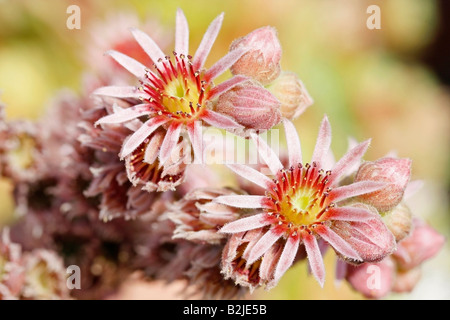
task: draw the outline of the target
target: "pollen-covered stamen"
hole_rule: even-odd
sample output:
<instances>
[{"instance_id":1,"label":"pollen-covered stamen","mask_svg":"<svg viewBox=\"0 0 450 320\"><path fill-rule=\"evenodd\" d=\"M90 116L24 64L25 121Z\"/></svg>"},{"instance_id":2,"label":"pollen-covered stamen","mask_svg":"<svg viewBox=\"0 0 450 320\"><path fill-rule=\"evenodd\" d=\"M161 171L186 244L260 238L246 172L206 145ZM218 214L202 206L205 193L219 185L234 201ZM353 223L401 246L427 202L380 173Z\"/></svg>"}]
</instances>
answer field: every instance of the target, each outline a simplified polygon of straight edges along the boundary
<instances>
[{"instance_id":1,"label":"pollen-covered stamen","mask_svg":"<svg viewBox=\"0 0 450 320\"><path fill-rule=\"evenodd\" d=\"M141 81L141 87L138 89L145 93L151 98L143 99L151 105L152 110L159 114L175 120L186 121L195 120L202 113L205 102L207 99L212 85L203 80L203 73L193 69L193 65L191 61L191 56L187 56L173 52L173 59L167 55L165 59L161 59L154 65L155 73L148 70L145 75L145 80Z\"/></svg>"},{"instance_id":2,"label":"pollen-covered stamen","mask_svg":"<svg viewBox=\"0 0 450 320\"><path fill-rule=\"evenodd\" d=\"M323 214L335 205L330 201L328 196L331 191L328 178L332 171L323 172L325 171L318 168L314 161L311 165L307 163L304 165L300 164L287 170L280 170L273 181L273 188L266 195L268 199L266 213L272 217L274 225L281 227L286 232L292 235L296 235L303 230L309 231L315 225L323 222Z\"/></svg>"}]
</instances>

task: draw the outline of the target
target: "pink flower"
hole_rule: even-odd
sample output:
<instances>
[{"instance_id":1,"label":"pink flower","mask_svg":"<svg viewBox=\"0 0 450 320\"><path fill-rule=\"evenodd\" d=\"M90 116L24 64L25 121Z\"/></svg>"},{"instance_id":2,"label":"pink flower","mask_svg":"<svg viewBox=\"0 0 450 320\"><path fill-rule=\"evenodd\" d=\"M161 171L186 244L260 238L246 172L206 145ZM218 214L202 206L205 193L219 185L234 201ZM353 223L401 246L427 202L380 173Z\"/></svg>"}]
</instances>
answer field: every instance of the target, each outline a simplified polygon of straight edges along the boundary
<instances>
[{"instance_id":1,"label":"pink flower","mask_svg":"<svg viewBox=\"0 0 450 320\"><path fill-rule=\"evenodd\" d=\"M363 294L365 297L379 299L385 296L391 292L411 292L420 279L421 275L420 265L437 254L441 249L445 241L444 237L438 233L432 228L419 219L413 219L413 230L410 235L398 243L398 248L392 255L377 263L366 263L359 266L355 266L347 265L346 278L353 288Z\"/></svg>"},{"instance_id":2,"label":"pink flower","mask_svg":"<svg viewBox=\"0 0 450 320\"><path fill-rule=\"evenodd\" d=\"M386 187L378 191L362 195L358 198L375 207L381 212L385 212L390 210L400 203L402 199L411 174L411 160L407 159L400 159L387 157L371 162L366 162L361 165L355 177L355 181L377 181L386 182Z\"/></svg>"},{"instance_id":3,"label":"pink flower","mask_svg":"<svg viewBox=\"0 0 450 320\"><path fill-rule=\"evenodd\" d=\"M235 234L260 228L264 234L245 255L247 267L251 265L280 243L283 249L275 268L271 284L276 284L292 263L301 245L305 247L312 273L322 286L324 282L325 272L322 256L317 239L323 239L341 256L347 260L357 263L382 259L395 249L395 240L378 215L366 207L358 205L346 205L344 200L382 188L384 184L379 182L365 181L339 186L340 179L350 167L360 160L369 145L369 141L360 144L352 149L337 162L331 170L326 170L324 160L329 150L331 139L331 128L326 116L321 125L311 164L303 163L299 140L293 124L287 120L284 121L289 153L289 164L286 169L275 154L259 136L253 134L252 138L257 144L259 153L270 169L273 179L247 166L238 164L228 165L233 171L265 189L265 196L254 195L220 196L215 201L234 207L258 209L261 213L242 218L225 225L220 232ZM350 231L353 237L348 237Z\"/></svg>"},{"instance_id":4,"label":"pink flower","mask_svg":"<svg viewBox=\"0 0 450 320\"><path fill-rule=\"evenodd\" d=\"M216 111L234 118L236 122L242 125L246 128L258 130L267 130L278 124L281 120L280 104L279 100L266 89L257 83L249 81L242 84L238 85L221 95L218 100L216 107Z\"/></svg>"},{"instance_id":5,"label":"pink flower","mask_svg":"<svg viewBox=\"0 0 450 320\"><path fill-rule=\"evenodd\" d=\"M365 263L359 266L348 266L347 274L346 278L353 288L368 298L379 299L390 293L392 289L392 285L395 280L395 264L390 257L387 258L377 263Z\"/></svg>"},{"instance_id":6,"label":"pink flower","mask_svg":"<svg viewBox=\"0 0 450 320\"><path fill-rule=\"evenodd\" d=\"M138 61L144 64L150 64L151 60L142 48L136 42L128 30L131 27L139 27L143 30L151 34L152 38L157 40L161 48L167 48L169 44L169 39L170 33L166 32L155 18L147 19L145 23L141 23L136 13L128 12L114 12L108 14L103 21L95 21L89 28L89 37L86 42L85 49L82 51L89 70L93 71L102 85L122 85L130 80L129 75L123 68L112 59L106 59L103 56L104 52L111 49L121 52Z\"/></svg>"},{"instance_id":7,"label":"pink flower","mask_svg":"<svg viewBox=\"0 0 450 320\"><path fill-rule=\"evenodd\" d=\"M264 85L269 84L279 76L281 68L280 65L281 56L282 52L280 43L277 36L276 30L272 27L267 26L258 29L241 38L234 40L230 48L230 52L247 47L252 48L234 63L230 69L234 75L244 75L252 78Z\"/></svg>"},{"instance_id":8,"label":"pink flower","mask_svg":"<svg viewBox=\"0 0 450 320\"><path fill-rule=\"evenodd\" d=\"M399 244L398 250L393 254L400 268L404 270L414 268L436 255L442 248L445 242L445 238L435 230L420 219L414 219L413 224L413 230L410 236L401 241Z\"/></svg>"},{"instance_id":9,"label":"pink flower","mask_svg":"<svg viewBox=\"0 0 450 320\"><path fill-rule=\"evenodd\" d=\"M244 76L236 76L214 87L213 80L225 71L248 50L243 48L230 52L207 70L203 70L206 59L217 36L223 20L223 14L217 17L210 25L193 57L189 56L189 31L187 22L183 13L179 8L176 18L175 48L173 59L165 55L154 41L145 33L135 28L131 31L135 39L154 63L155 71L152 71L139 62L117 51L108 51L110 56L139 79L141 83L140 88L110 86L97 89L93 94L132 99L140 99L141 103L102 118L96 124L104 124L121 123L142 117L148 118L144 123L124 144L119 156L124 158L132 153L153 132L161 126L168 128L159 153L160 162L164 163L170 155L182 132L186 130L193 146L195 157L202 162L202 125L208 125L225 129L239 129L243 127L230 118L212 110L211 102L229 89L246 80Z\"/></svg>"}]
</instances>

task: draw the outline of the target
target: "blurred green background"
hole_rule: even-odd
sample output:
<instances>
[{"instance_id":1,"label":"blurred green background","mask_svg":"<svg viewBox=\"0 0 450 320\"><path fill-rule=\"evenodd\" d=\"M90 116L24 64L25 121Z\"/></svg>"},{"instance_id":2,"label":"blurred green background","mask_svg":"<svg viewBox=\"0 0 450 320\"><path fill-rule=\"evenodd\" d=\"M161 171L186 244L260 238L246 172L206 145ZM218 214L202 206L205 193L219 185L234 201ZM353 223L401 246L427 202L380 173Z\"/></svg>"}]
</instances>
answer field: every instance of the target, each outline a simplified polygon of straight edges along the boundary
<instances>
[{"instance_id":1,"label":"blurred green background","mask_svg":"<svg viewBox=\"0 0 450 320\"><path fill-rule=\"evenodd\" d=\"M7 118L38 118L45 110L46 102L63 86L80 92L82 75L86 70L87 53L99 47L92 38L102 36L94 26L105 19L110 13L136 11L142 22L152 19L168 32L171 42L176 8L183 8L190 26L190 47L192 51L197 47L209 23L221 12L225 12L224 24L207 62L208 66L226 53L232 40L262 26L269 25L276 27L283 48L282 67L297 73L305 84L315 102L296 122L306 155L312 150L320 121L324 113L329 116L333 130L333 149L338 157L347 149L347 137L352 136L359 140L372 138L372 145L365 159L376 159L395 149L399 156L413 158L413 179L425 179L425 188L411 202L412 211L426 220L442 233L449 235L449 205L448 201L450 140L450 97L447 85L437 75L446 73L435 62L441 58L430 55L430 50L436 50L436 42L442 32L443 16L440 12L445 1L417 0L284 0L280 1L268 0L192 0L188 1L126 0L0 0L0 81L1 99L7 106ZM327 281L323 291L306 273L306 266L304 262L289 271L278 287L269 292L257 292L255 297L271 299L336 299L359 298L345 283L337 287L333 280L334 253L326 255L327 269ZM425 264L423 279L412 293L407 295L392 295L391 298L450 298L450 260L448 243L438 257ZM0 181L0 224L9 221L13 212L12 202L9 194L12 187L5 181ZM367 7L375 3L381 7L381 30L370 30L366 27ZM67 7L76 3L81 9L81 30L70 30L66 27ZM104 58L99 50L97 60Z\"/></svg>"}]
</instances>

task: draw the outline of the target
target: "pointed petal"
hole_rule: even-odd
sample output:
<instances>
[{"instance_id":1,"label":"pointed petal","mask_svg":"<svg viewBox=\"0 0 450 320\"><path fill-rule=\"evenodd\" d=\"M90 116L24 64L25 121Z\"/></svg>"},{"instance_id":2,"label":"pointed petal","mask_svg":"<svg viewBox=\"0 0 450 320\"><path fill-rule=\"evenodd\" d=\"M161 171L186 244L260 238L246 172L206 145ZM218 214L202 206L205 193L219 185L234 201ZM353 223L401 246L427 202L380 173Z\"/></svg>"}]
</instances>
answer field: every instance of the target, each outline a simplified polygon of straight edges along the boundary
<instances>
[{"instance_id":1,"label":"pointed petal","mask_svg":"<svg viewBox=\"0 0 450 320\"><path fill-rule=\"evenodd\" d=\"M224 13L222 13L212 21L204 35L200 44L193 58L193 66L194 70L199 70L203 68L204 64L209 53L216 39L220 29L223 21Z\"/></svg>"},{"instance_id":2,"label":"pointed petal","mask_svg":"<svg viewBox=\"0 0 450 320\"><path fill-rule=\"evenodd\" d=\"M249 256L247 260L247 265L249 265L253 263L260 258L263 254L267 252L274 243L281 237L282 233L278 230L274 229L271 229L263 235L258 241L252 249L249 254Z\"/></svg>"},{"instance_id":3,"label":"pointed petal","mask_svg":"<svg viewBox=\"0 0 450 320\"><path fill-rule=\"evenodd\" d=\"M295 127L292 122L287 119L284 119L283 122L285 130L286 140L288 145L289 167L295 166L302 162L302 156L300 140L296 131Z\"/></svg>"},{"instance_id":4,"label":"pointed petal","mask_svg":"<svg viewBox=\"0 0 450 320\"><path fill-rule=\"evenodd\" d=\"M135 28L131 28L130 30L131 30L133 36L142 48L154 63L157 63L159 59L164 59L165 56L163 52L150 36L149 36L144 32L140 30Z\"/></svg>"},{"instance_id":5,"label":"pointed petal","mask_svg":"<svg viewBox=\"0 0 450 320\"><path fill-rule=\"evenodd\" d=\"M228 164L227 166L236 173L242 177L250 181L263 188L267 188L273 184L272 180L263 174L256 170L248 166L240 164Z\"/></svg>"},{"instance_id":6,"label":"pointed petal","mask_svg":"<svg viewBox=\"0 0 450 320\"><path fill-rule=\"evenodd\" d=\"M228 69L244 54L248 51L248 48L242 47L244 48L239 48L228 53L218 61L210 68L205 73L204 79L208 84Z\"/></svg>"},{"instance_id":7,"label":"pointed petal","mask_svg":"<svg viewBox=\"0 0 450 320\"><path fill-rule=\"evenodd\" d=\"M322 288L325 280L325 271L323 259L318 245L317 240L314 236L306 232L302 232L303 243L304 243L311 271L313 275L319 283Z\"/></svg>"},{"instance_id":8,"label":"pointed petal","mask_svg":"<svg viewBox=\"0 0 450 320\"><path fill-rule=\"evenodd\" d=\"M96 89L92 94L94 95L98 95L114 97L121 98L134 98L138 99L141 97L146 96L146 94L138 90L136 87L132 86L107 86Z\"/></svg>"},{"instance_id":9,"label":"pointed petal","mask_svg":"<svg viewBox=\"0 0 450 320\"><path fill-rule=\"evenodd\" d=\"M231 130L229 129L240 129L244 128L244 127L236 122L231 118L229 117L214 111L209 110L205 110L202 116L202 119L210 125L218 128Z\"/></svg>"},{"instance_id":10,"label":"pointed petal","mask_svg":"<svg viewBox=\"0 0 450 320\"><path fill-rule=\"evenodd\" d=\"M282 252L282 247L275 245L270 248L263 256L259 269L259 275L261 280L266 281L270 281L266 286L267 291L268 290L276 285L273 280L274 271L277 265Z\"/></svg>"},{"instance_id":11,"label":"pointed petal","mask_svg":"<svg viewBox=\"0 0 450 320\"><path fill-rule=\"evenodd\" d=\"M154 117L149 120L142 125L136 132L134 132L124 144L121 151L120 156L122 158L126 157L136 149L141 143L145 141L145 139L159 127L168 121L167 119L160 117Z\"/></svg>"},{"instance_id":12,"label":"pointed petal","mask_svg":"<svg viewBox=\"0 0 450 320\"><path fill-rule=\"evenodd\" d=\"M274 285L279 282L280 279L289 268L292 264L297 253L300 241L300 237L289 237L284 248L276 268L273 281Z\"/></svg>"},{"instance_id":13,"label":"pointed petal","mask_svg":"<svg viewBox=\"0 0 450 320\"><path fill-rule=\"evenodd\" d=\"M353 166L355 163L359 162L366 151L370 143L370 139L369 139L353 148L349 151L338 161L333 169L331 174L328 179L331 186L335 182L346 172L348 168Z\"/></svg>"},{"instance_id":14,"label":"pointed petal","mask_svg":"<svg viewBox=\"0 0 450 320\"><path fill-rule=\"evenodd\" d=\"M386 183L382 182L372 181L360 181L347 185L343 186L333 189L330 193L330 201L334 202L338 202L345 199L376 191L386 186Z\"/></svg>"},{"instance_id":15,"label":"pointed petal","mask_svg":"<svg viewBox=\"0 0 450 320\"><path fill-rule=\"evenodd\" d=\"M284 168L279 158L275 153L267 144L261 137L254 133L251 133L251 136L256 145L258 152L258 153L263 159L266 164L274 175L280 170Z\"/></svg>"},{"instance_id":16,"label":"pointed petal","mask_svg":"<svg viewBox=\"0 0 450 320\"><path fill-rule=\"evenodd\" d=\"M126 55L114 50L110 50L105 53L105 55L108 55L132 74L136 76L137 78L141 79L145 78L145 73L146 67L142 64L134 59Z\"/></svg>"},{"instance_id":17,"label":"pointed petal","mask_svg":"<svg viewBox=\"0 0 450 320\"><path fill-rule=\"evenodd\" d=\"M327 116L324 116L320 127L319 132L316 143L312 158L311 163L316 162L319 167L322 165L325 158L330 148L331 142L331 127L329 122Z\"/></svg>"},{"instance_id":18,"label":"pointed petal","mask_svg":"<svg viewBox=\"0 0 450 320\"><path fill-rule=\"evenodd\" d=\"M362 259L356 251L343 239L337 234L329 228L323 225L319 225L313 230L319 235L333 247L333 248L344 256L357 261L362 261Z\"/></svg>"},{"instance_id":19,"label":"pointed petal","mask_svg":"<svg viewBox=\"0 0 450 320\"><path fill-rule=\"evenodd\" d=\"M209 93L209 98L207 99L211 100L219 96L225 92L231 89L237 85L246 81L250 79L246 77L241 75L237 75L221 83L212 89Z\"/></svg>"},{"instance_id":20,"label":"pointed petal","mask_svg":"<svg viewBox=\"0 0 450 320\"><path fill-rule=\"evenodd\" d=\"M263 208L266 197L262 196L250 195L230 195L228 196L221 196L217 197L214 201L222 204L234 207L241 208Z\"/></svg>"},{"instance_id":21,"label":"pointed petal","mask_svg":"<svg viewBox=\"0 0 450 320\"><path fill-rule=\"evenodd\" d=\"M112 114L103 117L98 120L94 125L105 124L113 124L122 123L139 117L144 115L148 115L154 113L150 109L148 104L140 104L129 108L122 109Z\"/></svg>"},{"instance_id":22,"label":"pointed petal","mask_svg":"<svg viewBox=\"0 0 450 320\"><path fill-rule=\"evenodd\" d=\"M374 218L374 213L362 208L354 207L336 207L338 208L333 208L329 210L326 216L327 221L328 220L351 221L356 221L360 222L369 220Z\"/></svg>"},{"instance_id":23,"label":"pointed petal","mask_svg":"<svg viewBox=\"0 0 450 320\"><path fill-rule=\"evenodd\" d=\"M173 122L169 127L166 134L162 144L160 148L159 158L161 164L164 164L170 156L173 149L178 142L180 136L182 125L182 123L178 122Z\"/></svg>"},{"instance_id":24,"label":"pointed petal","mask_svg":"<svg viewBox=\"0 0 450 320\"><path fill-rule=\"evenodd\" d=\"M424 181L422 180L416 180L409 182L405 190L404 195L404 199L407 199L414 195L417 192L423 187L424 183Z\"/></svg>"},{"instance_id":25,"label":"pointed petal","mask_svg":"<svg viewBox=\"0 0 450 320\"><path fill-rule=\"evenodd\" d=\"M201 121L196 120L196 121L189 123L187 126L188 135L192 145L194 153L194 163L198 164L202 164L203 162L203 147L202 126Z\"/></svg>"},{"instance_id":26,"label":"pointed petal","mask_svg":"<svg viewBox=\"0 0 450 320\"><path fill-rule=\"evenodd\" d=\"M225 224L225 226L220 229L219 232L224 233L237 233L246 231L263 227L271 223L267 218L267 216L264 212L259 214L253 215L248 217L242 218L232 222Z\"/></svg>"},{"instance_id":27,"label":"pointed petal","mask_svg":"<svg viewBox=\"0 0 450 320\"><path fill-rule=\"evenodd\" d=\"M187 20L183 12L180 8L177 9L176 18L176 22L175 47L175 51L177 54L181 54L188 55L189 47L189 28Z\"/></svg>"}]
</instances>

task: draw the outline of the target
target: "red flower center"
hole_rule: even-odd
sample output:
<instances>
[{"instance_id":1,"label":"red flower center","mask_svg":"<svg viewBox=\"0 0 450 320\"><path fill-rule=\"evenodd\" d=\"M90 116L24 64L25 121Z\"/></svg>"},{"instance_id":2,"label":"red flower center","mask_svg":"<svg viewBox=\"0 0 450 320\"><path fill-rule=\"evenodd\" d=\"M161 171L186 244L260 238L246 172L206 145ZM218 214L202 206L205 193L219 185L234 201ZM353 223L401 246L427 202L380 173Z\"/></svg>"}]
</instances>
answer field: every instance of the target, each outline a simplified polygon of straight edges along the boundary
<instances>
[{"instance_id":1,"label":"red flower center","mask_svg":"<svg viewBox=\"0 0 450 320\"><path fill-rule=\"evenodd\" d=\"M155 73L148 71L146 74L146 81L143 81L140 90L145 92L151 97L145 100L150 103L159 116L165 116L171 119L184 122L194 121L200 116L204 109L207 96L212 86L202 79L204 74L199 71L194 71L190 56L178 55L174 52L174 61L167 55L165 60L159 59L159 65L154 65L155 69Z\"/></svg>"},{"instance_id":2,"label":"red flower center","mask_svg":"<svg viewBox=\"0 0 450 320\"><path fill-rule=\"evenodd\" d=\"M328 181L328 177L332 171L324 171L318 168L314 161L312 165L306 163L304 166L300 163L296 168L292 167L288 170L281 170L274 180L274 184L271 190L266 193L269 207L265 212L273 219L273 223L278 225L285 232L295 236L300 230L308 230L316 225L323 222L322 215L336 205L329 201L328 196L331 190Z\"/></svg>"}]
</instances>

